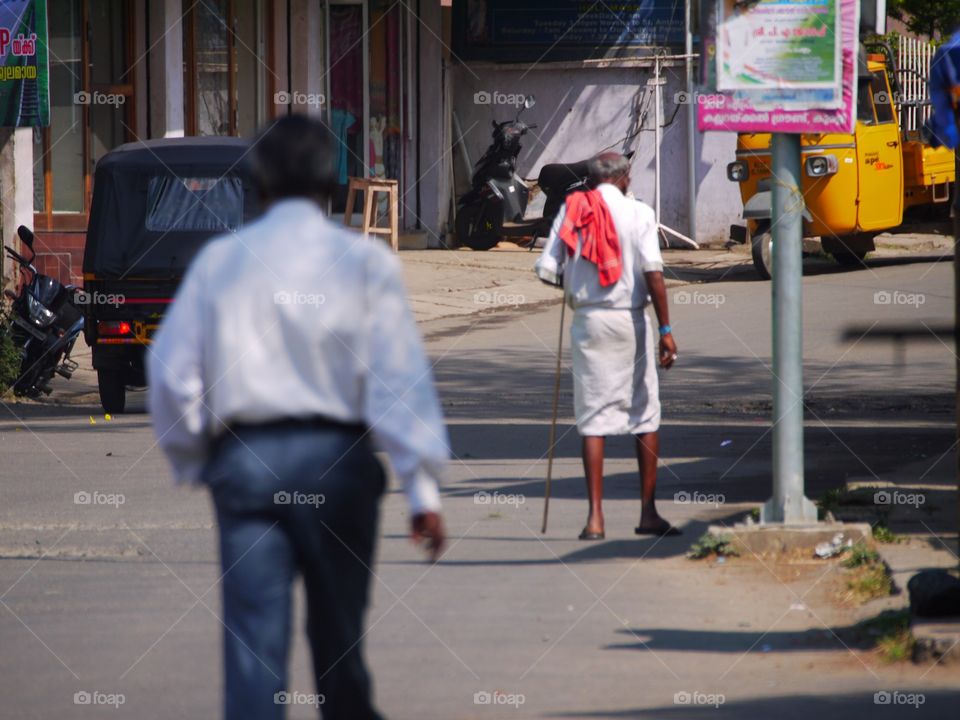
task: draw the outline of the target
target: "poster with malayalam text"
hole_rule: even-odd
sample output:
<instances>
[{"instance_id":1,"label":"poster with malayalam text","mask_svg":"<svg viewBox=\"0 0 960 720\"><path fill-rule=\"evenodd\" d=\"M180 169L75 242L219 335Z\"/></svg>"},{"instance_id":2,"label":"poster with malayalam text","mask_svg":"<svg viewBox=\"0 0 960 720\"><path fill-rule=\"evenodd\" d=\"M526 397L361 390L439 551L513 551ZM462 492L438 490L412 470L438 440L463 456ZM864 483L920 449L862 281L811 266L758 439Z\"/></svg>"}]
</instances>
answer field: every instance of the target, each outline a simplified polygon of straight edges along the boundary
<instances>
[{"instance_id":1,"label":"poster with malayalam text","mask_svg":"<svg viewBox=\"0 0 960 720\"><path fill-rule=\"evenodd\" d=\"M840 64L836 84L831 86L825 82L827 71L803 79L785 70L776 78L766 77L767 71L773 76L776 63L757 65L750 59L758 56L748 52L745 72L759 81L732 89L722 89L721 73L731 73L730 68L724 69L724 45L733 42L730 38L723 40L723 19L729 17L730 0L719 0L704 17L702 29L703 84L691 101L697 104L698 126L701 131L810 133L852 133L856 122L859 0L762 0L749 8L767 5L817 7L834 7L840 14L833 31L838 45L837 58ZM814 54L812 50L784 56ZM739 72L741 82L746 74ZM819 17L827 13L811 13ZM814 27L811 20L806 27ZM802 44L795 48L810 47Z\"/></svg>"},{"instance_id":2,"label":"poster with malayalam text","mask_svg":"<svg viewBox=\"0 0 960 720\"><path fill-rule=\"evenodd\" d=\"M50 118L46 0L0 0L0 127L49 126Z\"/></svg>"}]
</instances>

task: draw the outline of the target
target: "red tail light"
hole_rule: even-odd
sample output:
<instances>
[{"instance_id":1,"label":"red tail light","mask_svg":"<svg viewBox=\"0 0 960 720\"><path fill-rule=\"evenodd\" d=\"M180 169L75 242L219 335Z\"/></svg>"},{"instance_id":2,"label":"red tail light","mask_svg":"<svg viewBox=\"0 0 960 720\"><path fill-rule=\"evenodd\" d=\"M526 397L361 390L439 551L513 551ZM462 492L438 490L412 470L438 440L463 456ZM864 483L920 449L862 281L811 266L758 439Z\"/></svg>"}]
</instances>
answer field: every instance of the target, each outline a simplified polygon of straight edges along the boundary
<instances>
[{"instance_id":1,"label":"red tail light","mask_svg":"<svg viewBox=\"0 0 960 720\"><path fill-rule=\"evenodd\" d=\"M130 335L132 330L130 322L125 321L99 321L97 324L97 331L99 336L121 336Z\"/></svg>"}]
</instances>

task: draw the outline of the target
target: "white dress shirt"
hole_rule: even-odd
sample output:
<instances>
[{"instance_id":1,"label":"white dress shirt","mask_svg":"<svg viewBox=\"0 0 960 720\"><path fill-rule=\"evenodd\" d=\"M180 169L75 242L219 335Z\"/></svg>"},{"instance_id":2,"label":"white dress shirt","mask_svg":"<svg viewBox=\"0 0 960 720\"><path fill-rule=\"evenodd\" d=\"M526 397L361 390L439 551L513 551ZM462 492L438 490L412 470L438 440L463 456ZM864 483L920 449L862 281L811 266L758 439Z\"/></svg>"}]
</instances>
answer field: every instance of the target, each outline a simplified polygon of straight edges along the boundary
<instances>
[{"instance_id":1,"label":"white dress shirt","mask_svg":"<svg viewBox=\"0 0 960 720\"><path fill-rule=\"evenodd\" d=\"M289 199L274 204L263 217L235 233L210 241L195 258L148 352L149 405L156 434L179 482L198 482L212 440L231 424L319 416L346 423L363 423L370 429L375 447L387 453L405 491L413 513L439 510L438 482L449 458L448 441L430 367L404 291L399 260L381 241L364 237L330 222L314 202L304 199Z\"/></svg>"},{"instance_id":2,"label":"white dress shirt","mask_svg":"<svg viewBox=\"0 0 960 720\"><path fill-rule=\"evenodd\" d=\"M566 213L566 204L561 207L536 266L536 271L541 280L557 285L562 275L568 305L574 309L599 307L611 309L641 309L651 302L643 273L663 270L663 261L659 244L658 230L653 210L644 203L627 197L615 185L604 183L597 187L610 212L618 236L622 255L622 275L615 284L606 287L600 286L598 266L580 256L580 248L571 258L565 243L558 235Z\"/></svg>"}]
</instances>

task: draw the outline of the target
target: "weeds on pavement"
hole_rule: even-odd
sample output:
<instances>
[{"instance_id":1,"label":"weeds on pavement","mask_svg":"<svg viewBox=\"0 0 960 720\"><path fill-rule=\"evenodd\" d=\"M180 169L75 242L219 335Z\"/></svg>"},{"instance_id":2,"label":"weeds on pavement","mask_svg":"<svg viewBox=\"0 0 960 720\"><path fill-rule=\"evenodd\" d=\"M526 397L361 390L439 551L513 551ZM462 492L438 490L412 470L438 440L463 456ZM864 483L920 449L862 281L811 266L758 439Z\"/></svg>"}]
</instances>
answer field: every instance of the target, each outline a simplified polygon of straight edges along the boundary
<instances>
[{"instance_id":1,"label":"weeds on pavement","mask_svg":"<svg viewBox=\"0 0 960 720\"><path fill-rule=\"evenodd\" d=\"M888 610L875 617L861 622L853 629L859 640L864 640L876 650L884 661L891 663L903 662L911 659L913 654L915 640L910 629L910 614L908 609Z\"/></svg>"},{"instance_id":2,"label":"weeds on pavement","mask_svg":"<svg viewBox=\"0 0 960 720\"><path fill-rule=\"evenodd\" d=\"M876 550L862 542L858 542L848 551L847 556L841 563L849 571L846 582L846 590L842 598L846 602L861 605L873 599L890 596L893 591L893 584L888 570Z\"/></svg>"},{"instance_id":3,"label":"weeds on pavement","mask_svg":"<svg viewBox=\"0 0 960 720\"><path fill-rule=\"evenodd\" d=\"M732 544L732 538L728 535L715 535L708 532L701 536L696 542L692 544L687 553L687 557L693 559L702 559L714 554L719 557L736 557L740 554Z\"/></svg>"}]
</instances>

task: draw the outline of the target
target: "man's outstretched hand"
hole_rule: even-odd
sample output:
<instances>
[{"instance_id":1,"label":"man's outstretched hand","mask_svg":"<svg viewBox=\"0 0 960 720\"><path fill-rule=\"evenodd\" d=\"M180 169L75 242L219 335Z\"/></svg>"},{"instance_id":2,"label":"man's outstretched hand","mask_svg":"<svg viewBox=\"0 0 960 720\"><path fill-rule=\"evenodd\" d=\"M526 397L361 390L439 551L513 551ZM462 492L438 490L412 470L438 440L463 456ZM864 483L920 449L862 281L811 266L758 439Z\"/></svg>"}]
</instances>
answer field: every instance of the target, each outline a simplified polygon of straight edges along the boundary
<instances>
[{"instance_id":1,"label":"man's outstretched hand","mask_svg":"<svg viewBox=\"0 0 960 720\"><path fill-rule=\"evenodd\" d=\"M411 524L411 539L418 544L423 544L431 561L437 561L442 553L446 539L445 531L442 516L435 512L423 512L412 517Z\"/></svg>"},{"instance_id":2,"label":"man's outstretched hand","mask_svg":"<svg viewBox=\"0 0 960 720\"><path fill-rule=\"evenodd\" d=\"M669 369L675 362L677 355L677 347L672 335L668 333L660 338L659 357L660 365L665 369Z\"/></svg>"}]
</instances>

